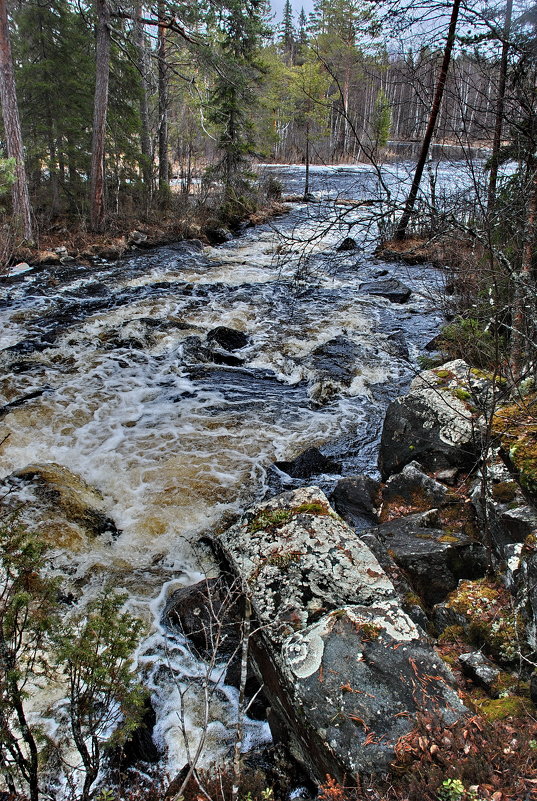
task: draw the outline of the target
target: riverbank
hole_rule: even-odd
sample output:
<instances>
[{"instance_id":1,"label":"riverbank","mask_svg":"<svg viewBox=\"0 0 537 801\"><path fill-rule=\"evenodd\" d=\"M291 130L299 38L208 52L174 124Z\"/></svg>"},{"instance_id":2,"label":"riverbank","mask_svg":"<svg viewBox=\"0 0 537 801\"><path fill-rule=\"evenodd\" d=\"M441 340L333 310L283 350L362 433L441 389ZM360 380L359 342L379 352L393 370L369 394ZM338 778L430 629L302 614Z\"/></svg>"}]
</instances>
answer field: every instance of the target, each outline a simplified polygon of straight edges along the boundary
<instances>
[{"instance_id":1,"label":"riverbank","mask_svg":"<svg viewBox=\"0 0 537 801\"><path fill-rule=\"evenodd\" d=\"M77 218L67 217L56 221L39 233L35 246L15 246L8 258L4 268L16 273L24 269L24 265L32 266L76 263L91 264L98 260L113 261L135 253L184 240L198 240L205 244L219 244L231 238L237 229L261 224L288 211L289 207L285 202L271 201L232 220L208 207L195 210L184 216L165 213L158 217L118 217L111 220L103 233L88 232L85 222Z\"/></svg>"}]
</instances>

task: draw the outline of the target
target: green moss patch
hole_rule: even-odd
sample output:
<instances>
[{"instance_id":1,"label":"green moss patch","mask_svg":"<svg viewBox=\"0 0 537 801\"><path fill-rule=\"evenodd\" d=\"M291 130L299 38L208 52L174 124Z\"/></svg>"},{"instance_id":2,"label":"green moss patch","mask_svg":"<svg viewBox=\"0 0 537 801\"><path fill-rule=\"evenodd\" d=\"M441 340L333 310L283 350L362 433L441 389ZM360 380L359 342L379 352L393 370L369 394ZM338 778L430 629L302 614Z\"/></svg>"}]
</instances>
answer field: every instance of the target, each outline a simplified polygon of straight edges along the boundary
<instances>
[{"instance_id":1,"label":"green moss patch","mask_svg":"<svg viewBox=\"0 0 537 801\"><path fill-rule=\"evenodd\" d=\"M517 659L517 643L523 640L523 623L520 614L514 609L513 600L504 586L489 579L480 579L475 581L462 581L459 586L448 598L447 603L449 607L466 618L467 622L466 629L470 641L489 652L494 658L504 663L510 664Z\"/></svg>"}]
</instances>

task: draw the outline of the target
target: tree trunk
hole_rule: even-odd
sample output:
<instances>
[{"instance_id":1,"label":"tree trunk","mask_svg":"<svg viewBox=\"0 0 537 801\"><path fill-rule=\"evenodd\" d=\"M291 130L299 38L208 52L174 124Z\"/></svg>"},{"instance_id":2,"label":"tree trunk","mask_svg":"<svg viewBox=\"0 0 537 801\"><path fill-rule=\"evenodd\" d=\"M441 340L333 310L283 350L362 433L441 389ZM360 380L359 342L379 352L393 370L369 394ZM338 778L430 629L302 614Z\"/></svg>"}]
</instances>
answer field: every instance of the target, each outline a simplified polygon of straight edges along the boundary
<instances>
[{"instance_id":1,"label":"tree trunk","mask_svg":"<svg viewBox=\"0 0 537 801\"><path fill-rule=\"evenodd\" d=\"M530 192L527 207L520 268L515 277L511 331L510 366L512 383L516 384L523 375L526 364L527 349L529 334L528 325L533 317L534 295L535 291L532 276L532 266L537 220L537 167L531 158L530 174L532 174Z\"/></svg>"},{"instance_id":2,"label":"tree trunk","mask_svg":"<svg viewBox=\"0 0 537 801\"><path fill-rule=\"evenodd\" d=\"M430 114L415 172L411 188L407 198L404 210L395 233L395 240L404 240L409 222L417 196L430 145L439 113L455 38L456 29L461 0L454 0L451 15L447 39L442 62L437 82Z\"/></svg>"},{"instance_id":3,"label":"tree trunk","mask_svg":"<svg viewBox=\"0 0 537 801\"><path fill-rule=\"evenodd\" d=\"M507 0L503 32L503 37L496 108L494 133L492 149L490 173L489 177L488 198L487 208L489 212L492 212L495 204L498 169L498 159L501 142L504 108L509 48L509 39L511 27L513 4L513 0Z\"/></svg>"},{"instance_id":4,"label":"tree trunk","mask_svg":"<svg viewBox=\"0 0 537 801\"><path fill-rule=\"evenodd\" d=\"M32 218L27 179L24 161L24 155L22 137L17 101L15 81L9 34L9 27L7 11L7 0L0 0L0 98L5 130L7 156L15 160L15 181L12 188L13 210L16 217L20 218L24 238L29 242L33 242L33 235Z\"/></svg>"},{"instance_id":5,"label":"tree trunk","mask_svg":"<svg viewBox=\"0 0 537 801\"><path fill-rule=\"evenodd\" d=\"M138 54L138 64L141 76L140 118L141 122L140 140L142 159L141 169L143 179L146 214L150 206L153 192L153 179L152 172L153 165L149 118L147 75L148 71L147 58L147 48L144 33L143 24L139 21L142 14L142 5L138 4L135 28L136 43Z\"/></svg>"},{"instance_id":6,"label":"tree trunk","mask_svg":"<svg viewBox=\"0 0 537 801\"><path fill-rule=\"evenodd\" d=\"M159 147L159 192L161 203L166 204L169 198L168 138L168 78L166 36L167 30L161 23L158 28L158 91L159 113L159 129L158 133ZM158 15L159 21L164 19L165 13L164 1L159 0L158 7Z\"/></svg>"},{"instance_id":7,"label":"tree trunk","mask_svg":"<svg viewBox=\"0 0 537 801\"><path fill-rule=\"evenodd\" d=\"M310 192L309 187L310 161L310 127L309 120L306 124L306 131L305 154L305 179L304 196L304 200L308 200Z\"/></svg>"},{"instance_id":8,"label":"tree trunk","mask_svg":"<svg viewBox=\"0 0 537 801\"><path fill-rule=\"evenodd\" d=\"M91 168L90 197L90 226L93 231L99 231L103 228L105 216L105 172L104 168L106 121L107 114L110 59L110 11L107 0L94 0L96 16L96 76L94 104Z\"/></svg>"}]
</instances>

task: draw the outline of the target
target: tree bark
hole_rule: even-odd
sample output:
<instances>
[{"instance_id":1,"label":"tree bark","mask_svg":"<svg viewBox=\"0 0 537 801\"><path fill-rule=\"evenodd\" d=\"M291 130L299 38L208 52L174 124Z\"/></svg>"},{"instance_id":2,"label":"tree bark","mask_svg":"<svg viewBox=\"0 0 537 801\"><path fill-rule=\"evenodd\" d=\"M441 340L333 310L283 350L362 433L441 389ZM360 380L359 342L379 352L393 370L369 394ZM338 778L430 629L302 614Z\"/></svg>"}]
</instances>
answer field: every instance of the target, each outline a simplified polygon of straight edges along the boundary
<instances>
[{"instance_id":1,"label":"tree bark","mask_svg":"<svg viewBox=\"0 0 537 801\"><path fill-rule=\"evenodd\" d=\"M514 277L515 282L512 313L510 359L511 379L514 385L522 378L526 364L527 348L529 334L528 325L533 317L534 293L534 286L532 276L532 267L537 221L537 167L532 157L530 161L531 187L527 206L520 266L519 270Z\"/></svg>"},{"instance_id":2,"label":"tree bark","mask_svg":"<svg viewBox=\"0 0 537 801\"><path fill-rule=\"evenodd\" d=\"M488 199L487 207L489 212L493 210L496 198L496 190L498 170L498 159L501 143L505 97L505 93L507 73L509 48L509 39L511 27L513 4L513 0L507 0L503 32L503 37L496 108L490 172L489 176Z\"/></svg>"},{"instance_id":3,"label":"tree bark","mask_svg":"<svg viewBox=\"0 0 537 801\"><path fill-rule=\"evenodd\" d=\"M417 196L430 145L435 128L440 109L453 47L455 40L455 36L461 0L454 0L451 15L447 39L442 62L436 85L433 101L429 118L410 191L406 201L405 207L394 236L395 240L404 240L407 229Z\"/></svg>"},{"instance_id":4,"label":"tree bark","mask_svg":"<svg viewBox=\"0 0 537 801\"><path fill-rule=\"evenodd\" d=\"M158 133L159 149L159 192L161 203L166 203L168 199L169 187L168 146L168 78L166 37L167 29L162 23L165 18L165 9L163 0L159 0L158 9L159 26L158 31L158 88L159 110L159 129Z\"/></svg>"},{"instance_id":5,"label":"tree bark","mask_svg":"<svg viewBox=\"0 0 537 801\"><path fill-rule=\"evenodd\" d=\"M90 226L93 231L101 231L104 225L105 213L105 171L104 167L106 124L107 115L111 41L110 34L110 11L107 0L93 0L96 14L96 77L94 103L90 191Z\"/></svg>"},{"instance_id":6,"label":"tree bark","mask_svg":"<svg viewBox=\"0 0 537 801\"><path fill-rule=\"evenodd\" d=\"M12 188L13 210L16 217L20 218L24 238L29 242L33 242L33 234L32 217L24 158L23 144L18 107L9 33L9 27L7 11L7 0L0 0L0 98L5 129L7 156L15 160L15 181Z\"/></svg>"},{"instance_id":7,"label":"tree bark","mask_svg":"<svg viewBox=\"0 0 537 801\"><path fill-rule=\"evenodd\" d=\"M135 33L138 56L138 65L141 77L140 117L141 121L140 141L142 158L141 166L144 190L146 213L150 207L153 191L153 163L149 119L147 75L148 71L147 58L147 48L144 33L144 28L141 19L143 6L139 4L137 10L137 18L135 24Z\"/></svg>"}]
</instances>

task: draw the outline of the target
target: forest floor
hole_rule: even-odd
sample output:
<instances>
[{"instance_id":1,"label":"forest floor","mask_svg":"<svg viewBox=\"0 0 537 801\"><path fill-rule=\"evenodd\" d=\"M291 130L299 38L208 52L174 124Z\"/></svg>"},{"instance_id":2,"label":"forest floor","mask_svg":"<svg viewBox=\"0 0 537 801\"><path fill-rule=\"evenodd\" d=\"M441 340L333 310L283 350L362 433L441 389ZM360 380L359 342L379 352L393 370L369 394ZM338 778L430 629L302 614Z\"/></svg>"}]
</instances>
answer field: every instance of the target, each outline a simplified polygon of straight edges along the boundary
<instances>
[{"instance_id":1,"label":"forest floor","mask_svg":"<svg viewBox=\"0 0 537 801\"><path fill-rule=\"evenodd\" d=\"M206 244L216 244L224 241L237 226L244 227L261 224L288 211L289 205L274 200L252 213L245 214L243 218L228 228L225 221L208 213L206 209L184 215L178 215L171 212L161 214L157 217L129 216L117 216L109 221L103 233L89 232L85 220L66 216L56 219L47 225L42 225L35 246L14 243L6 260L6 266L57 264L73 261L91 263L96 259L115 260L134 252L187 239L197 239Z\"/></svg>"}]
</instances>

